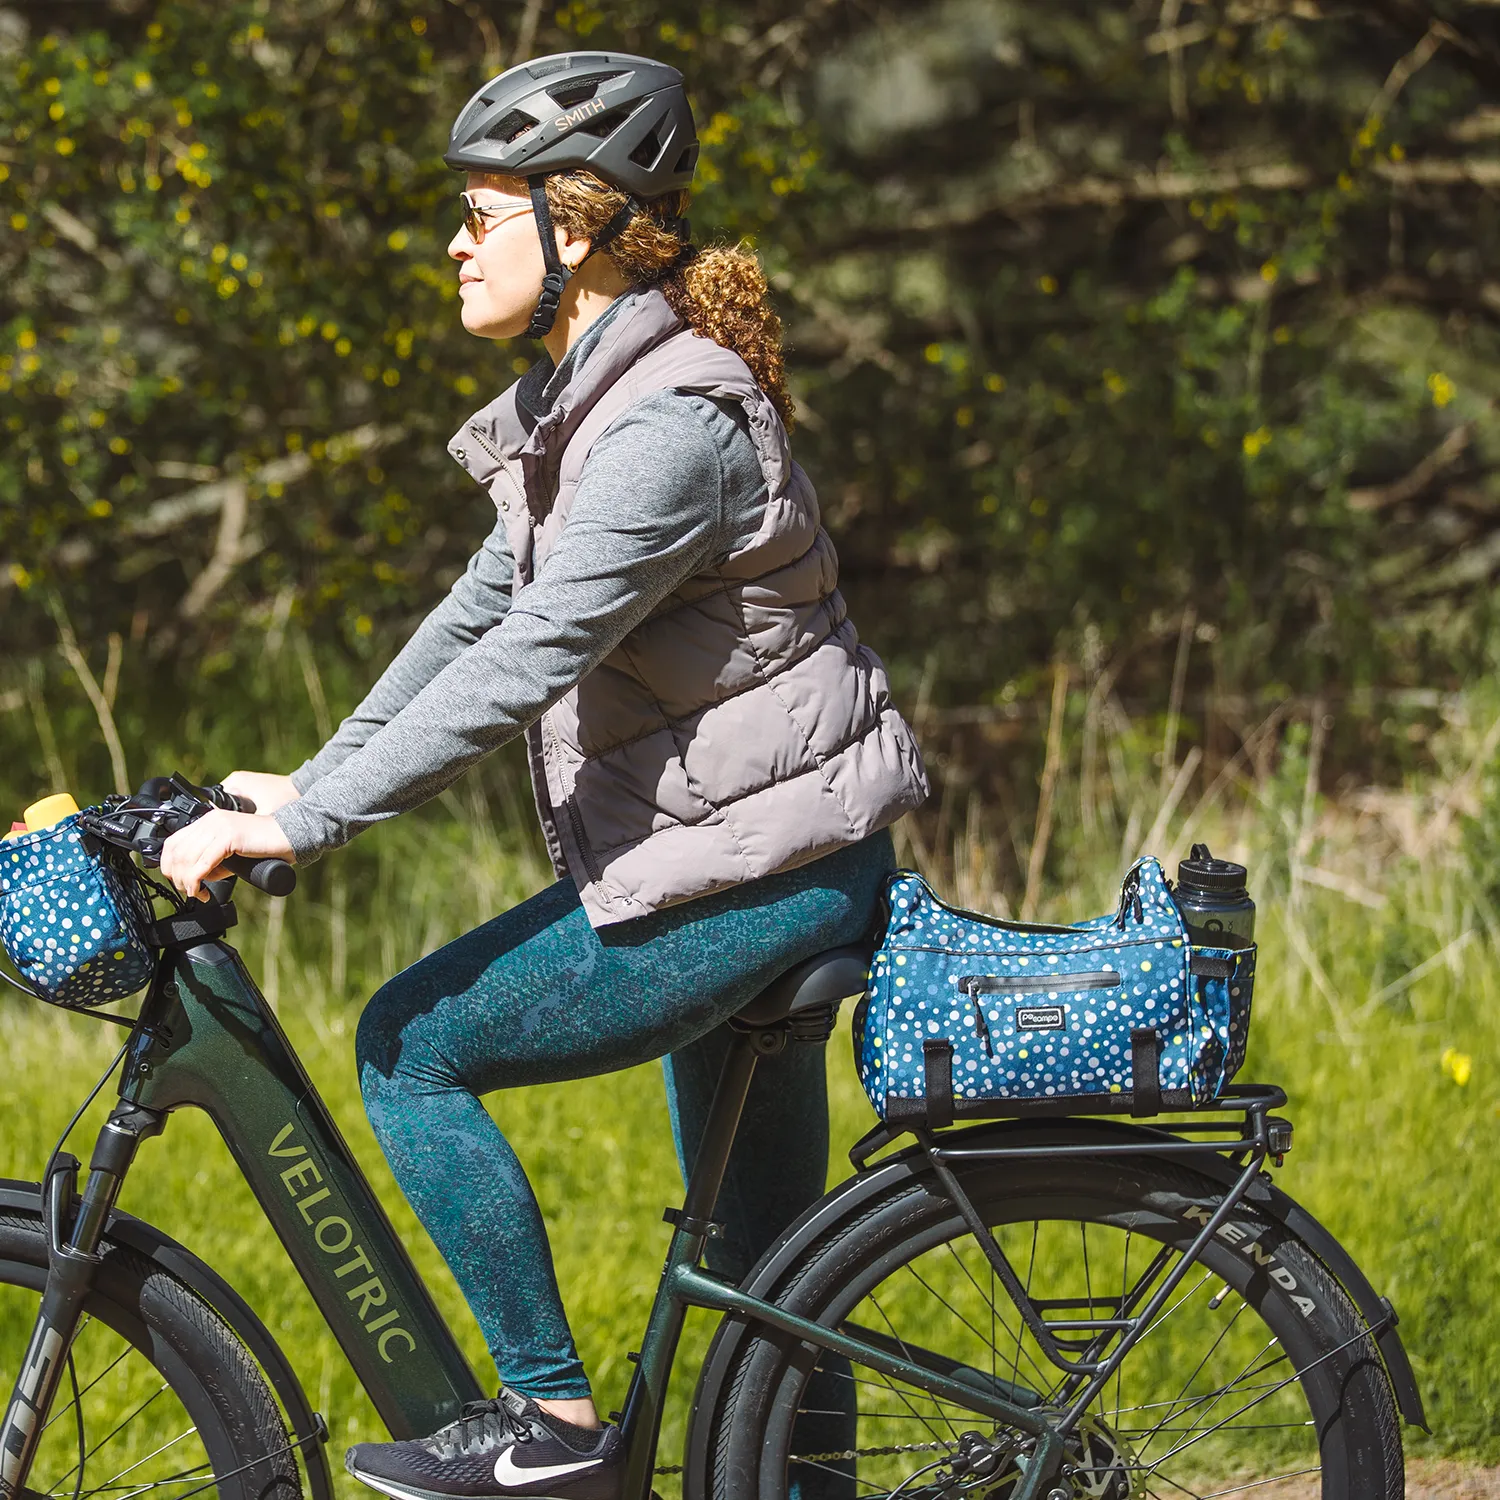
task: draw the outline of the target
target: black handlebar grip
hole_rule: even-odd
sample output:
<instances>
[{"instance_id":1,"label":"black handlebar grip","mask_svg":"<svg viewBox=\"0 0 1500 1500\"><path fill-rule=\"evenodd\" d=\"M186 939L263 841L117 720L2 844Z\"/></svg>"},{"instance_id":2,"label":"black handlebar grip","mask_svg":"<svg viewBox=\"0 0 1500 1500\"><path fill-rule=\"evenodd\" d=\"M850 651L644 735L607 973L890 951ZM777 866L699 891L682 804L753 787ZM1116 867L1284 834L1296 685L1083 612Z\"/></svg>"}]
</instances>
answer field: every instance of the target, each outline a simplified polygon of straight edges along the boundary
<instances>
[{"instance_id":1,"label":"black handlebar grip","mask_svg":"<svg viewBox=\"0 0 1500 1500\"><path fill-rule=\"evenodd\" d=\"M297 874L293 865L278 858L253 859L242 855L231 855L224 862L225 867L257 889L277 898L287 896L297 887Z\"/></svg>"}]
</instances>

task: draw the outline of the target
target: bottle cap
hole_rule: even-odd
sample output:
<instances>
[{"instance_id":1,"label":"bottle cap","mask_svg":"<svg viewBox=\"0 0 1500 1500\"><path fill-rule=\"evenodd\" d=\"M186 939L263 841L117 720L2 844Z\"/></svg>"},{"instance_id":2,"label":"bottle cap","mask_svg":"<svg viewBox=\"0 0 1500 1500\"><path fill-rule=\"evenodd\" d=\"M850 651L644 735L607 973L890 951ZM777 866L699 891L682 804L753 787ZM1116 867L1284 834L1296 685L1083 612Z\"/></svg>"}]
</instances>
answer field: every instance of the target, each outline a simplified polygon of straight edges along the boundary
<instances>
[{"instance_id":1,"label":"bottle cap","mask_svg":"<svg viewBox=\"0 0 1500 1500\"><path fill-rule=\"evenodd\" d=\"M71 794L61 793L46 797L28 807L23 814L26 830L33 832L52 826L80 810Z\"/></svg>"},{"instance_id":2,"label":"bottle cap","mask_svg":"<svg viewBox=\"0 0 1500 1500\"><path fill-rule=\"evenodd\" d=\"M1194 844L1189 859L1181 861L1178 868L1178 884L1203 890L1236 892L1245 890L1247 875L1246 867L1237 863L1214 858L1205 844Z\"/></svg>"}]
</instances>

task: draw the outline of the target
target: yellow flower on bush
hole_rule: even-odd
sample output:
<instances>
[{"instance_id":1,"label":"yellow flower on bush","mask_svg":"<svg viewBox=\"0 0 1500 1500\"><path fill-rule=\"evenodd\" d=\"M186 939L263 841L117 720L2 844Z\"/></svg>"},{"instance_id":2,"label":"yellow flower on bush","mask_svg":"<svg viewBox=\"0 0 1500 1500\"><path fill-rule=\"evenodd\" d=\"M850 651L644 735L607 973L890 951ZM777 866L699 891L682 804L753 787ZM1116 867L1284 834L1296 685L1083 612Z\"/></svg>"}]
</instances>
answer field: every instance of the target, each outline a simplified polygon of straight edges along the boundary
<instances>
[{"instance_id":1,"label":"yellow flower on bush","mask_svg":"<svg viewBox=\"0 0 1500 1500\"><path fill-rule=\"evenodd\" d=\"M1456 385L1445 373L1436 371L1428 376L1427 383L1434 405L1440 408L1450 403L1456 394Z\"/></svg>"},{"instance_id":2,"label":"yellow flower on bush","mask_svg":"<svg viewBox=\"0 0 1500 1500\"><path fill-rule=\"evenodd\" d=\"M1472 1075L1472 1059L1470 1055L1452 1047L1447 1047L1441 1055L1442 1072L1457 1086L1464 1087L1469 1083Z\"/></svg>"}]
</instances>

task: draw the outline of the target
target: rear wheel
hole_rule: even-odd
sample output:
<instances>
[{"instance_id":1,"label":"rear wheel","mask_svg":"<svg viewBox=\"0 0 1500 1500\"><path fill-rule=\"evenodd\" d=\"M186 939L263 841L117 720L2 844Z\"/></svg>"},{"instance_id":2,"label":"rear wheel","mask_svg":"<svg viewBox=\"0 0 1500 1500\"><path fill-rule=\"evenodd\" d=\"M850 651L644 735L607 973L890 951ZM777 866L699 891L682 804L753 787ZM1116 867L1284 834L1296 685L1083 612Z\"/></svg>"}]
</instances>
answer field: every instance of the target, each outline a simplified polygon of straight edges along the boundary
<instances>
[{"instance_id":1,"label":"rear wheel","mask_svg":"<svg viewBox=\"0 0 1500 1500\"><path fill-rule=\"evenodd\" d=\"M218 1493L225 1500L300 1500L303 1485L283 1418L259 1369L224 1321L186 1286L138 1254L105 1240L101 1263L26 1485L29 1492L67 1500L131 1500L140 1494L163 1500ZM7 1401L34 1325L48 1269L44 1231L38 1218L6 1211L0 1220L0 1401Z\"/></svg>"},{"instance_id":2,"label":"rear wheel","mask_svg":"<svg viewBox=\"0 0 1500 1500\"><path fill-rule=\"evenodd\" d=\"M1063 1491L1073 1500L1209 1497L1242 1492L1291 1500L1396 1500L1405 1492L1397 1417L1377 1352L1353 1306L1321 1261L1278 1224L1242 1203L1174 1291L1108 1386L1094 1397L1069 1441ZM826 1359L788 1336L727 1323L718 1338L739 1343L723 1380L709 1446L713 1500L781 1500L785 1495L923 1500L1007 1500L1016 1490L1029 1451L1023 1434L873 1370ZM918 1364L954 1369L955 1377L1055 1414L1069 1408L1084 1386L1047 1358L952 1204L924 1177L904 1182L816 1244L770 1298L803 1316L875 1337ZM1157 1158L963 1164L959 1178L1048 1324L1118 1316L1121 1303L1143 1306L1224 1196L1221 1185Z\"/></svg>"}]
</instances>

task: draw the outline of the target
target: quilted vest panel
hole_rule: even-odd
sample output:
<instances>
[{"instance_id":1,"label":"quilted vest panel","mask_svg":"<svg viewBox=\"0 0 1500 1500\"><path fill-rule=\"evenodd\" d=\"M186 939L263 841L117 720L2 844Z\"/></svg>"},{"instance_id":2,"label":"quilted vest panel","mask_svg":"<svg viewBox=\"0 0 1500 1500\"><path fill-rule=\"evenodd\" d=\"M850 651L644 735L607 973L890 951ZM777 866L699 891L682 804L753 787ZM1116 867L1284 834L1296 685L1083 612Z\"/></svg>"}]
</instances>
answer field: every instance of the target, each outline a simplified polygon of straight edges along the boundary
<instances>
[{"instance_id":1,"label":"quilted vest panel","mask_svg":"<svg viewBox=\"0 0 1500 1500\"><path fill-rule=\"evenodd\" d=\"M779 416L739 356L688 330L656 291L616 318L550 413L528 435L516 412L514 387L468 422L449 449L491 491L515 553L517 590L536 575L565 525L591 446L632 403L657 390L678 389L742 403L770 498L756 535L691 578L662 602L605 660L527 731L538 812L558 875L573 877L591 924L601 927L802 864L885 827L928 795L925 773L913 735L891 703L884 667L857 636L837 588L837 560L810 482L791 457Z\"/></svg>"}]
</instances>

